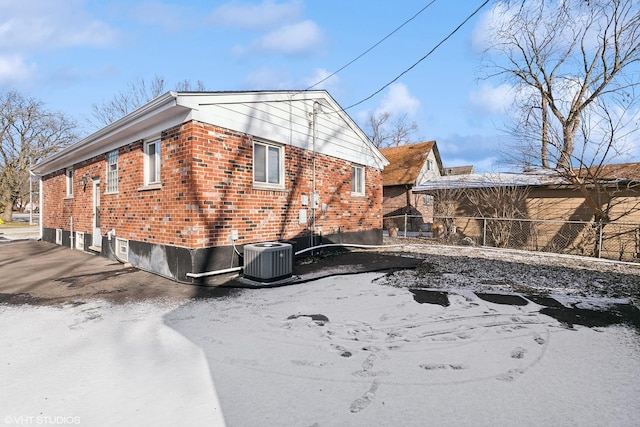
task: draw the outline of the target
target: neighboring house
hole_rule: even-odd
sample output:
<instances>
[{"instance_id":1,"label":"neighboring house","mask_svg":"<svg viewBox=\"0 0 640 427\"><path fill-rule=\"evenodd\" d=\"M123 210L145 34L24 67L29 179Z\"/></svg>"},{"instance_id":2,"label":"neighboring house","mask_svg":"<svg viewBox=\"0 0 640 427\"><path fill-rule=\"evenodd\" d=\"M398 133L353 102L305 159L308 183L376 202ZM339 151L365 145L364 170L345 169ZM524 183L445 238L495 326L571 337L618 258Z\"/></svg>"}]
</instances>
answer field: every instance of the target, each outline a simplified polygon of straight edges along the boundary
<instances>
[{"instance_id":1,"label":"neighboring house","mask_svg":"<svg viewBox=\"0 0 640 427\"><path fill-rule=\"evenodd\" d=\"M388 162L361 130L325 90L312 91L202 92L169 92L82 140L46 159L33 170L41 176L41 228L43 240L129 261L133 266L180 281L192 281L186 274L222 269L240 264L235 250L248 243L289 240L297 250L323 242L363 243L377 244L382 242L382 170Z\"/></svg>"},{"instance_id":2,"label":"neighboring house","mask_svg":"<svg viewBox=\"0 0 640 427\"><path fill-rule=\"evenodd\" d=\"M465 166L449 167L445 167L443 171L443 175L447 176L460 175L466 175L473 174L474 172L474 167L471 165L467 165Z\"/></svg>"},{"instance_id":3,"label":"neighboring house","mask_svg":"<svg viewBox=\"0 0 640 427\"><path fill-rule=\"evenodd\" d=\"M433 221L433 205L431 196L413 194L413 188L420 185L424 182L441 176L442 164L435 141L411 144L395 147L382 148L381 151L390 164L383 171L384 190L383 195L383 209L390 227L394 222L397 227L404 220L397 218L389 218L407 214L413 216L421 216L416 224L412 223L413 228L423 223L429 223Z\"/></svg>"},{"instance_id":4,"label":"neighboring house","mask_svg":"<svg viewBox=\"0 0 640 427\"><path fill-rule=\"evenodd\" d=\"M450 190L450 195L458 200L452 216L465 219L456 219L455 223L458 233L468 236L482 235L483 221L475 221L468 218L487 216L479 214L477 207L472 204L467 196L469 192L501 187L526 190L526 197L517 210L522 218L545 221L537 229L538 246L542 247L554 245L553 238L571 243L581 237L579 226L570 227L564 222L573 221L587 224L594 220L594 214L587 204L583 195L576 187L552 170L535 170L522 173L492 173L451 176L445 176L426 181L414 189L414 193L443 195L447 194L445 190ZM640 163L608 164L597 172L599 185L597 189L592 185L587 186L596 200L600 200L602 209L608 212L609 221L624 227L624 231L617 232L615 245L625 244L637 247L636 252L640 252ZM604 241L603 250L614 252L619 249ZM578 172L581 178L586 178L591 171L584 169ZM629 235L620 237L621 232Z\"/></svg>"}]
</instances>

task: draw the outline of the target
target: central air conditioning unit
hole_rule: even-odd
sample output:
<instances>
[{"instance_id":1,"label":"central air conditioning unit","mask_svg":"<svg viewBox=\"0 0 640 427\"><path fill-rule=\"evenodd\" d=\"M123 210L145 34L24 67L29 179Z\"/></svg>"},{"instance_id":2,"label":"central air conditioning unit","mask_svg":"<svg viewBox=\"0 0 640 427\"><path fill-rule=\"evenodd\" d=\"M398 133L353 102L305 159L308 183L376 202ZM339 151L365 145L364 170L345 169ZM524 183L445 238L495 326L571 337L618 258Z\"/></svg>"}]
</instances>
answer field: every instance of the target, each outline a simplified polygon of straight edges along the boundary
<instances>
[{"instance_id":1,"label":"central air conditioning unit","mask_svg":"<svg viewBox=\"0 0 640 427\"><path fill-rule=\"evenodd\" d=\"M292 276L293 254L292 244L275 242L266 242L264 243L248 244L244 246L244 261L243 274L245 278L252 280L263 282L272 282L287 278Z\"/></svg>"}]
</instances>

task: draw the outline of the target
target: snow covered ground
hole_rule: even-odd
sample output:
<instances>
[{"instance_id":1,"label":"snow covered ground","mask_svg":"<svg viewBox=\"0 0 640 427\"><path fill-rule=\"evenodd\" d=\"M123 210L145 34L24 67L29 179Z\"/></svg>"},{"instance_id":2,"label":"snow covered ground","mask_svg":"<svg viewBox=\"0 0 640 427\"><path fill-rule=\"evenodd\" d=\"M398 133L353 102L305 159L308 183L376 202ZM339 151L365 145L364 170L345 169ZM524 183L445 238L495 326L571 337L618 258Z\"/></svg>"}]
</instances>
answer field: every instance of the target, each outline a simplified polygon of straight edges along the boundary
<instances>
[{"instance_id":1,"label":"snow covered ground","mask_svg":"<svg viewBox=\"0 0 640 427\"><path fill-rule=\"evenodd\" d=\"M364 426L385 425L490 426L537 425L616 426L637 425L640 415L640 337L637 329L624 324L588 327L561 321L542 312L549 308L521 298L490 301L471 285L456 288L440 286L442 292L424 291L426 271L416 271L413 276L372 273L331 277L291 286L263 289L246 289L223 298L186 301L153 301L113 306L100 300L60 307L0 306L0 423L7 425L26 424L30 417L56 417L68 424L95 426L163 425L294 426ZM597 295L580 296L570 293L556 296L556 301L583 310L626 302Z\"/></svg>"},{"instance_id":2,"label":"snow covered ground","mask_svg":"<svg viewBox=\"0 0 640 427\"><path fill-rule=\"evenodd\" d=\"M115 306L99 301L56 307L0 306L0 425L38 425L137 426L145 425L162 426L192 425L197 426L223 425L223 419L206 358L200 348L163 323L163 316L178 306L162 302Z\"/></svg>"}]
</instances>

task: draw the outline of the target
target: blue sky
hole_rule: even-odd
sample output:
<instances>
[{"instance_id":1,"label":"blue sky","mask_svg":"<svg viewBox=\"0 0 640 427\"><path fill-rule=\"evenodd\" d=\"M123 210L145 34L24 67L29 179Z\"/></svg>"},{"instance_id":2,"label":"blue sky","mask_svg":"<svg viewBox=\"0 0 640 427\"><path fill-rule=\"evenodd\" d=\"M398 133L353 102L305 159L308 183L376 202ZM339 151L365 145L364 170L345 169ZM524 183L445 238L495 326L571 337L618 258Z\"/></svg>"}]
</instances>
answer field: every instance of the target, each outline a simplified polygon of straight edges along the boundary
<instances>
[{"instance_id":1,"label":"blue sky","mask_svg":"<svg viewBox=\"0 0 640 427\"><path fill-rule=\"evenodd\" d=\"M181 80L202 81L209 90L305 89L348 63L429 4L430 0L409 0L380 2L339 0L138 1L122 0L1 0L0 5L0 91L16 90L43 101L47 108L63 112L75 118L87 132L95 130L86 123L92 104L105 102L136 80L164 76L170 89ZM504 87L497 81L482 80L480 23L486 18L490 3L436 51L393 84L371 99L346 110L366 132L366 119L371 112L386 111L393 115L405 115L419 127L412 141L436 140L445 166L473 164L479 172L504 168L497 165L503 127ZM387 84L425 55L485 1L481 0L437 0L378 47L318 87L327 89L343 108L363 100Z\"/></svg>"}]
</instances>

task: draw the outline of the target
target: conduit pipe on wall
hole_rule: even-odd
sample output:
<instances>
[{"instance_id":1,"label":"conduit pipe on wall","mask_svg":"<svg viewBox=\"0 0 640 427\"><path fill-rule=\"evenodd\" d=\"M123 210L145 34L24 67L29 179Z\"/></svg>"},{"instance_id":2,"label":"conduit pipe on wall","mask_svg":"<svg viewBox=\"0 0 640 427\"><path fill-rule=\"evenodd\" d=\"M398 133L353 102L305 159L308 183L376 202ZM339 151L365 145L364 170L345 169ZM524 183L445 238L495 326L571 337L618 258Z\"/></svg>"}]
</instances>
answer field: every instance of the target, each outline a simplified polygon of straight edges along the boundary
<instances>
[{"instance_id":1,"label":"conduit pipe on wall","mask_svg":"<svg viewBox=\"0 0 640 427\"><path fill-rule=\"evenodd\" d=\"M403 246L405 245L365 245L357 244L340 243L336 244L327 244L310 247L299 251L294 254L296 256L313 250L326 248L333 247L352 247L365 249L386 248Z\"/></svg>"},{"instance_id":2,"label":"conduit pipe on wall","mask_svg":"<svg viewBox=\"0 0 640 427\"><path fill-rule=\"evenodd\" d=\"M120 258L117 253L117 248L112 246L112 241L114 241L116 236L116 232L115 229L111 229L107 234L109 249L116 260L126 266L127 265L131 265L129 262Z\"/></svg>"},{"instance_id":3,"label":"conduit pipe on wall","mask_svg":"<svg viewBox=\"0 0 640 427\"><path fill-rule=\"evenodd\" d=\"M229 273L239 271L243 269L243 267L233 267L231 268L211 271L198 273L186 273L186 276L189 277L194 278L198 278L215 275Z\"/></svg>"},{"instance_id":4,"label":"conduit pipe on wall","mask_svg":"<svg viewBox=\"0 0 640 427\"><path fill-rule=\"evenodd\" d=\"M351 247L367 249L398 247L405 245L372 245L350 244L342 243L344 244L327 244L310 247L299 251L294 254L296 256L313 250L334 247ZM197 278L240 271L244 268L242 267L235 267L231 268L198 273L186 273L186 277Z\"/></svg>"}]
</instances>

